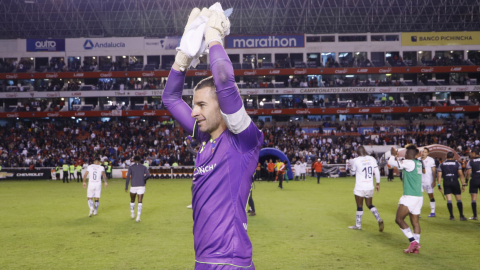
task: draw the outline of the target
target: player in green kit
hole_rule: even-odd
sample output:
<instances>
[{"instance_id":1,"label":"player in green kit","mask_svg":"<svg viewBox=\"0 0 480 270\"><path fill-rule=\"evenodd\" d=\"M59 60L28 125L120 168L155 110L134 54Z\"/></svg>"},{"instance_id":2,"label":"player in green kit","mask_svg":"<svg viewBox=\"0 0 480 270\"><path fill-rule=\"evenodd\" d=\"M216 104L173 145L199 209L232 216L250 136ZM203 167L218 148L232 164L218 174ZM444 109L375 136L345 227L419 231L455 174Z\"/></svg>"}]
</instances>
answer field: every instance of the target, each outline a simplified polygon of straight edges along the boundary
<instances>
[{"instance_id":1,"label":"player in green kit","mask_svg":"<svg viewBox=\"0 0 480 270\"><path fill-rule=\"evenodd\" d=\"M403 172L403 195L400 199L395 220L404 234L410 241L410 246L403 251L406 253L413 253L418 254L420 247L420 230L419 218L423 204L422 187L422 179L423 163L415 158L418 153L418 149L414 145L406 146L405 160L399 160L397 150L392 147L391 152L392 156L388 159L388 164L393 167L396 167ZM413 235L405 219L409 215L414 230Z\"/></svg>"}]
</instances>

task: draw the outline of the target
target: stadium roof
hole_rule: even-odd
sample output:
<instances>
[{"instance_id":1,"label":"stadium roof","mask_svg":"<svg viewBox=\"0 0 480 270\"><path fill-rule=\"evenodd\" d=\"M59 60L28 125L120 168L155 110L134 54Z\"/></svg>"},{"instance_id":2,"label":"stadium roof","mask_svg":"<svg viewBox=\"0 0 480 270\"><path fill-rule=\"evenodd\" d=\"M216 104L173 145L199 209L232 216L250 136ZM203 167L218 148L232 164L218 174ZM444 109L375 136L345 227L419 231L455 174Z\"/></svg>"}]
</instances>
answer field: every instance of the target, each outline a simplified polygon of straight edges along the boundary
<instances>
[{"instance_id":1,"label":"stadium roof","mask_svg":"<svg viewBox=\"0 0 480 270\"><path fill-rule=\"evenodd\" d=\"M225 9L233 6L234 12L231 18L232 34L267 34L300 33L322 34L331 33L400 32L425 31L466 31L480 30L480 0L221 0L222 5ZM217 1L195 0L0 0L0 39L23 38L53 38L131 36L154 36L181 35L189 12L195 6L208 6Z\"/></svg>"}]
</instances>

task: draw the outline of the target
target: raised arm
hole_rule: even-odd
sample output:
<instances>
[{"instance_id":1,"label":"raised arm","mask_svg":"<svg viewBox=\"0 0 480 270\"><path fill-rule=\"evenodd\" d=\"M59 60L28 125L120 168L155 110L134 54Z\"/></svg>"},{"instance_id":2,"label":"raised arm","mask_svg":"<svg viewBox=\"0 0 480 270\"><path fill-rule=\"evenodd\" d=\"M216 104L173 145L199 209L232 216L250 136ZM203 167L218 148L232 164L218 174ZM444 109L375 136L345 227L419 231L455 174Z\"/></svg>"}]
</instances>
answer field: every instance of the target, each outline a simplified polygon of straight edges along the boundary
<instances>
[{"instance_id":1,"label":"raised arm","mask_svg":"<svg viewBox=\"0 0 480 270\"><path fill-rule=\"evenodd\" d=\"M243 103L235 82L234 72L232 64L221 44L215 41L210 43L210 62L212 73L215 83L218 100L222 115L228 129L234 134L238 140L238 147L241 152L245 152L248 151L257 145L262 134L254 124L244 108Z\"/></svg>"},{"instance_id":2,"label":"raised arm","mask_svg":"<svg viewBox=\"0 0 480 270\"><path fill-rule=\"evenodd\" d=\"M168 80L163 93L162 98L164 104L167 109L172 115L180 124L187 133L191 135L193 132L195 121L191 116L192 108L185 103L182 98L182 94L184 85L185 77L185 73L181 72L179 66L175 63L169 75Z\"/></svg>"},{"instance_id":3,"label":"raised arm","mask_svg":"<svg viewBox=\"0 0 480 270\"><path fill-rule=\"evenodd\" d=\"M185 79L185 71L189 68L192 61L192 58L180 50L177 53L174 64L168 78L162 97L163 102L166 108L179 123L188 134L192 134L195 122L195 121L191 116L192 109L182 99L182 95ZM188 29L195 19L199 16L201 12L198 8L193 8L190 14L185 29L184 37ZM187 41L182 39L181 44Z\"/></svg>"}]
</instances>

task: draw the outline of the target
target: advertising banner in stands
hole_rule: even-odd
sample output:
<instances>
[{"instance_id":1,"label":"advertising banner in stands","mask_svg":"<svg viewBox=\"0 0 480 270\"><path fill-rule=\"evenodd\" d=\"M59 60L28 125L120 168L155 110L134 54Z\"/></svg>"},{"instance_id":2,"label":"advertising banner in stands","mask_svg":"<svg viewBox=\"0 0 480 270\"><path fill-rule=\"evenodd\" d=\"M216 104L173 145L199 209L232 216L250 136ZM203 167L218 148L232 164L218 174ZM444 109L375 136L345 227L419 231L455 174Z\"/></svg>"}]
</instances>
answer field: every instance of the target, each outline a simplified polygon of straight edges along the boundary
<instances>
[{"instance_id":1,"label":"advertising banner in stands","mask_svg":"<svg viewBox=\"0 0 480 270\"><path fill-rule=\"evenodd\" d=\"M242 96L251 95L282 95L305 94L311 94L315 95L324 94L339 94L362 93L407 93L430 92L480 92L480 85L440 85L436 86L412 86L364 87L323 87L301 88L240 88L239 91ZM0 98L4 99L15 98L53 98L86 97L112 97L110 96L125 97L160 96L163 94L163 90L126 90L122 91L118 90L98 91L70 91L40 92L36 91L22 92L0 92ZM185 96L193 95L193 89L186 89L181 93ZM14 104L9 107L16 107Z\"/></svg>"},{"instance_id":2,"label":"advertising banner in stands","mask_svg":"<svg viewBox=\"0 0 480 270\"><path fill-rule=\"evenodd\" d=\"M27 52L64 52L65 50L65 39L26 39L26 44Z\"/></svg>"},{"instance_id":3,"label":"advertising banner in stands","mask_svg":"<svg viewBox=\"0 0 480 270\"><path fill-rule=\"evenodd\" d=\"M432 106L428 107L366 107L344 108L315 108L293 109L248 109L246 110L249 115L326 115L349 114L374 114L417 113L453 113L476 112L480 112L480 106ZM4 112L0 113L0 118L38 118L53 117L57 118L62 117L124 117L137 116L141 117L150 116L171 116L167 110L130 110L128 111L114 110L112 111L73 111L51 112Z\"/></svg>"},{"instance_id":4,"label":"advertising banner in stands","mask_svg":"<svg viewBox=\"0 0 480 270\"><path fill-rule=\"evenodd\" d=\"M44 180L51 179L51 170L49 169L36 169L34 170L4 170L0 171L0 181L9 180Z\"/></svg>"},{"instance_id":5,"label":"advertising banner in stands","mask_svg":"<svg viewBox=\"0 0 480 270\"><path fill-rule=\"evenodd\" d=\"M167 36L164 38L145 38L144 41L145 50L175 50L180 44L181 36Z\"/></svg>"},{"instance_id":6,"label":"advertising banner in stands","mask_svg":"<svg viewBox=\"0 0 480 270\"><path fill-rule=\"evenodd\" d=\"M110 51L118 53L124 51L140 51L144 50L144 38L140 37L115 37L113 38L78 38L66 39L66 45L68 49L68 52L82 52L93 51L91 52L100 51Z\"/></svg>"},{"instance_id":7,"label":"advertising banner in stands","mask_svg":"<svg viewBox=\"0 0 480 270\"><path fill-rule=\"evenodd\" d=\"M402 42L402 46L428 46L451 45L476 45L480 44L480 31L467 31L463 32L415 32L401 33Z\"/></svg>"},{"instance_id":8,"label":"advertising banner in stands","mask_svg":"<svg viewBox=\"0 0 480 270\"><path fill-rule=\"evenodd\" d=\"M297 35L268 35L246 36L227 36L225 44L227 49L248 48L283 48L300 47L304 47L304 42L305 38L303 34L299 34Z\"/></svg>"},{"instance_id":9,"label":"advertising banner in stands","mask_svg":"<svg viewBox=\"0 0 480 270\"><path fill-rule=\"evenodd\" d=\"M398 73L408 74L429 73L473 73L480 72L480 66L438 66L436 67L382 67L360 68L310 68L276 69L235 70L234 69L235 76L267 76L290 75L337 75L342 76L346 75L367 74L375 74ZM98 72L83 72L29 73L0 73L0 80L5 79L50 79L54 78L59 79L84 78L120 78L143 77L168 77L170 71L120 71ZM186 75L191 76L206 77L211 75L211 70L189 70Z\"/></svg>"}]
</instances>

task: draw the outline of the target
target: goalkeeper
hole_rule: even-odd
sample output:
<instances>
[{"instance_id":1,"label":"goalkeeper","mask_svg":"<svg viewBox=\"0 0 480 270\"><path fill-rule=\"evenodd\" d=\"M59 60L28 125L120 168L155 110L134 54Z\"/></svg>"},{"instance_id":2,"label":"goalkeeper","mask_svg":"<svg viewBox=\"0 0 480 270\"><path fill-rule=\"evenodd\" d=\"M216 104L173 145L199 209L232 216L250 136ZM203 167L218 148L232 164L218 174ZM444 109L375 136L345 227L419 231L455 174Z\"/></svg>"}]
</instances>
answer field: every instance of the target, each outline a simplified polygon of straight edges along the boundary
<instances>
[{"instance_id":1,"label":"goalkeeper","mask_svg":"<svg viewBox=\"0 0 480 270\"><path fill-rule=\"evenodd\" d=\"M201 11L195 7L191 13L187 23L186 32L197 17L208 17L204 37L209 48L210 64L213 76L200 81L194 89L193 110L182 99L182 94L186 72L192 60L183 51L178 52L162 97L166 107L183 128L199 142L200 146L197 156L193 180L193 194L192 202L194 223L193 227L196 270L211 269L255 269L252 258L252 246L247 233L247 223L246 206L263 139L263 135L252 121L246 112L235 82L233 67L222 45L225 35L229 33L230 23L223 13L205 9Z\"/></svg>"}]
</instances>

